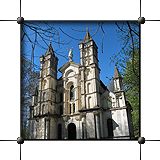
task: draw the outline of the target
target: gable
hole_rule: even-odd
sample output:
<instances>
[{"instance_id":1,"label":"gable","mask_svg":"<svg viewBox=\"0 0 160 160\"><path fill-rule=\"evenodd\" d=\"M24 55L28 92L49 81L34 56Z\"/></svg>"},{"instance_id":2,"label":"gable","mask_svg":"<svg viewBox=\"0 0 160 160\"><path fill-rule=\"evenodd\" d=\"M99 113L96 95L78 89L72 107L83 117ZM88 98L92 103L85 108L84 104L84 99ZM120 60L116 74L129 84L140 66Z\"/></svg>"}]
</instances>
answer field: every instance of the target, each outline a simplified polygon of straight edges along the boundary
<instances>
[{"instance_id":1,"label":"gable","mask_svg":"<svg viewBox=\"0 0 160 160\"><path fill-rule=\"evenodd\" d=\"M67 62L58 70L62 73L63 77L71 77L75 75L75 74L79 74L79 68L80 64L79 63L71 62L67 61L69 62Z\"/></svg>"}]
</instances>

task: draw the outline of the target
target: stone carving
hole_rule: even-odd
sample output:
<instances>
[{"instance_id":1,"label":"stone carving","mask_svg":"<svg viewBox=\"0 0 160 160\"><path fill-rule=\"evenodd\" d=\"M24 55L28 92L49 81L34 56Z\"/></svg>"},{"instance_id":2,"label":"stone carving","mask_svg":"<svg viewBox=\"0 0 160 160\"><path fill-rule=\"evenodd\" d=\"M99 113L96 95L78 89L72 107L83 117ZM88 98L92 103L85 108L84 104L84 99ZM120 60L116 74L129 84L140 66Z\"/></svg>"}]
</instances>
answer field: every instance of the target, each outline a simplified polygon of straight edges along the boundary
<instances>
[{"instance_id":1,"label":"stone carving","mask_svg":"<svg viewBox=\"0 0 160 160\"><path fill-rule=\"evenodd\" d=\"M69 56L68 54L69 58L69 61L73 61L73 56L72 51L73 53L73 46L72 49L71 48L69 52L67 48L66 48L69 53Z\"/></svg>"}]
</instances>

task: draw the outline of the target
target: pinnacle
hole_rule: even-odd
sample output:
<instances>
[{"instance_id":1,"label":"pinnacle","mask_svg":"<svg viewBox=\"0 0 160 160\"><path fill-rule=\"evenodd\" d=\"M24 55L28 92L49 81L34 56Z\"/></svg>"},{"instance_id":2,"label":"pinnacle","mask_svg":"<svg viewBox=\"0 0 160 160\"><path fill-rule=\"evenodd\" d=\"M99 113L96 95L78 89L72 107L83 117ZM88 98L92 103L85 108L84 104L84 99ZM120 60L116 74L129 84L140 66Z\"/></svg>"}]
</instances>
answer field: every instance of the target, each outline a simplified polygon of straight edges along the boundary
<instances>
[{"instance_id":1,"label":"pinnacle","mask_svg":"<svg viewBox=\"0 0 160 160\"><path fill-rule=\"evenodd\" d=\"M91 36L88 29L88 25L86 25L87 29L86 27L86 34L84 39L83 42L87 42L89 40L93 38Z\"/></svg>"}]
</instances>

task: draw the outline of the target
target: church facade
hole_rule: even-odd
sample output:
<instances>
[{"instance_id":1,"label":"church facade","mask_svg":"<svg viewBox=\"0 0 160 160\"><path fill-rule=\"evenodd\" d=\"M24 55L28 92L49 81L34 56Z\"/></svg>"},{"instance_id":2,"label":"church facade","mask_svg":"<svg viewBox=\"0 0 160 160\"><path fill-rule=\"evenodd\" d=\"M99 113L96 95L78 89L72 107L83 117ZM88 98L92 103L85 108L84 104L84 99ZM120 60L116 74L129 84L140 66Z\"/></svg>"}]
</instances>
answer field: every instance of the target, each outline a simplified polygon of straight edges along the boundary
<instances>
[{"instance_id":1,"label":"church facade","mask_svg":"<svg viewBox=\"0 0 160 160\"><path fill-rule=\"evenodd\" d=\"M57 80L57 69L58 59L55 55L52 47L51 42L44 56L43 53L40 58L41 65L39 81L39 89L36 87L32 97L32 104L30 107L30 116L29 120L30 132L29 139L120 139L129 139L134 138L131 111L131 109L126 100L124 90L123 91L122 79L116 65L113 78L114 82L114 91L111 91L104 85L99 76L100 72L97 47L87 28L86 34L83 41L79 42L80 58L80 64L72 61L72 53L73 49L69 51L69 59L59 70L63 75Z\"/></svg>"}]
</instances>

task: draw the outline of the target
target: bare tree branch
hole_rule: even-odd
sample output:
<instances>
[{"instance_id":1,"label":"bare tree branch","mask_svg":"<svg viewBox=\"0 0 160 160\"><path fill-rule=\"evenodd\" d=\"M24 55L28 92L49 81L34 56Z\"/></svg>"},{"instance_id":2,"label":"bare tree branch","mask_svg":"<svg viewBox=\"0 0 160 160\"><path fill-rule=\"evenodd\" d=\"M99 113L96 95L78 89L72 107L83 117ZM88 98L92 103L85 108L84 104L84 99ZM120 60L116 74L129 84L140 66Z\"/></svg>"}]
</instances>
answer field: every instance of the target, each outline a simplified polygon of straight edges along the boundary
<instances>
[{"instance_id":1,"label":"bare tree branch","mask_svg":"<svg viewBox=\"0 0 160 160\"><path fill-rule=\"evenodd\" d=\"M63 33L67 36L75 40L82 41L84 39L78 39L71 36L66 33L59 27L59 28L61 31Z\"/></svg>"},{"instance_id":2,"label":"bare tree branch","mask_svg":"<svg viewBox=\"0 0 160 160\"><path fill-rule=\"evenodd\" d=\"M134 42L132 34L131 30L132 32L130 25L128 21L127 22L127 26L128 24L130 34L132 41L132 51L133 49L132 58L132 63L133 71L137 78L138 76L135 71L134 66L134 56L135 52L134 47Z\"/></svg>"}]
</instances>

